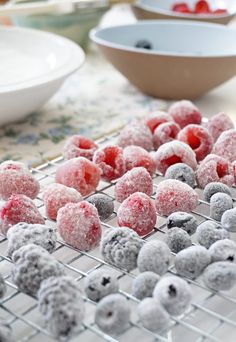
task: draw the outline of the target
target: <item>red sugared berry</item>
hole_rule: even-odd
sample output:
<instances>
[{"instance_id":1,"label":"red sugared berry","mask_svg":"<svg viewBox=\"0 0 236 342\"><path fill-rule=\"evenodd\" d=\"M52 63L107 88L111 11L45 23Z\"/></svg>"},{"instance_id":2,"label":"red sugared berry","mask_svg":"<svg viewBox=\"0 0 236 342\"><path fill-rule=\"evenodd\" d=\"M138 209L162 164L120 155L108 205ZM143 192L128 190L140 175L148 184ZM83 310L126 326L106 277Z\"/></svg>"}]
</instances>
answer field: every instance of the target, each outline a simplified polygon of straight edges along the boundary
<instances>
[{"instance_id":1,"label":"red sugared berry","mask_svg":"<svg viewBox=\"0 0 236 342\"><path fill-rule=\"evenodd\" d=\"M64 159L68 160L73 158L80 157L84 157L90 160L92 160L95 151L97 150L98 146L94 141L90 139L80 135L72 135L66 142L64 146L63 153Z\"/></svg>"},{"instance_id":2,"label":"red sugared berry","mask_svg":"<svg viewBox=\"0 0 236 342\"><path fill-rule=\"evenodd\" d=\"M43 194L43 199L45 207L47 217L52 220L56 220L58 210L63 207L68 203L76 203L82 200L82 197L78 191L74 189L58 183L54 183L49 185L44 189Z\"/></svg>"},{"instance_id":3,"label":"red sugared berry","mask_svg":"<svg viewBox=\"0 0 236 342\"><path fill-rule=\"evenodd\" d=\"M222 113L219 113L210 118L209 120L205 125L205 126L209 131L212 136L214 141L216 141L221 134L223 132L227 130L232 129L234 128L234 124L233 122L227 114L220 112Z\"/></svg>"},{"instance_id":4,"label":"red sugared berry","mask_svg":"<svg viewBox=\"0 0 236 342\"><path fill-rule=\"evenodd\" d=\"M28 197L24 195L20 194L16 194L11 196L5 204L1 207L0 212L0 229L1 233L6 234L8 229L13 225L18 224L16 223L24 222L32 224L43 224L45 223L43 218L39 211L32 200Z\"/></svg>"},{"instance_id":5,"label":"red sugared berry","mask_svg":"<svg viewBox=\"0 0 236 342\"><path fill-rule=\"evenodd\" d=\"M160 124L168 122L173 122L173 120L171 116L167 113L162 111L157 111L148 114L145 119L145 123L152 133L153 134L155 130Z\"/></svg>"},{"instance_id":6,"label":"red sugared berry","mask_svg":"<svg viewBox=\"0 0 236 342\"><path fill-rule=\"evenodd\" d=\"M154 149L156 150L163 144L167 142L171 141L175 139L177 135L180 130L180 128L178 124L174 122L167 122L159 125L155 130L153 134L153 141Z\"/></svg>"},{"instance_id":7,"label":"red sugared berry","mask_svg":"<svg viewBox=\"0 0 236 342\"><path fill-rule=\"evenodd\" d=\"M174 3L171 9L172 11L182 13L191 13L191 11L187 4L184 2L182 3Z\"/></svg>"},{"instance_id":8,"label":"red sugared berry","mask_svg":"<svg viewBox=\"0 0 236 342\"><path fill-rule=\"evenodd\" d=\"M182 101L175 102L174 104L170 106L168 112L172 117L177 124L182 128L188 125L189 124L200 124L201 122L202 116L198 108L190 101L186 100L182 100Z\"/></svg>"},{"instance_id":9,"label":"red sugared berry","mask_svg":"<svg viewBox=\"0 0 236 342\"><path fill-rule=\"evenodd\" d=\"M236 184L236 162L235 160L232 164L233 173L234 179L234 184Z\"/></svg>"},{"instance_id":10,"label":"red sugared berry","mask_svg":"<svg viewBox=\"0 0 236 342\"><path fill-rule=\"evenodd\" d=\"M211 13L210 7L209 6L207 2L208 1L202 0L198 0L200 1L197 1L195 5L194 12L198 14L207 14Z\"/></svg>"},{"instance_id":11,"label":"red sugared berry","mask_svg":"<svg viewBox=\"0 0 236 342\"><path fill-rule=\"evenodd\" d=\"M198 203L198 196L196 192L187 184L177 180L172 179L168 179L163 181L158 184L156 191L156 195L155 202L157 213L161 215L167 216L174 212L180 211L183 212L188 212L193 210L197 207Z\"/></svg>"},{"instance_id":12,"label":"red sugared berry","mask_svg":"<svg viewBox=\"0 0 236 342\"><path fill-rule=\"evenodd\" d=\"M149 151L153 150L152 135L148 127L143 123L136 120L134 120L127 125L122 129L118 138L118 145L123 148L127 146L134 145L139 146L143 148L148 151Z\"/></svg>"},{"instance_id":13,"label":"red sugared berry","mask_svg":"<svg viewBox=\"0 0 236 342\"><path fill-rule=\"evenodd\" d=\"M167 168L172 165L178 163L184 163L188 165L194 170L197 168L197 164L195 154L191 148L186 144L182 142L175 140L176 141L171 141L160 146L156 153L155 151L154 157L156 162L157 169L164 174Z\"/></svg>"},{"instance_id":14,"label":"red sugared berry","mask_svg":"<svg viewBox=\"0 0 236 342\"><path fill-rule=\"evenodd\" d=\"M199 161L203 159L211 152L213 145L213 140L208 130L202 126L193 124L192 124L183 128L179 133L177 139L189 145L192 149L195 152L197 161Z\"/></svg>"},{"instance_id":15,"label":"red sugared berry","mask_svg":"<svg viewBox=\"0 0 236 342\"><path fill-rule=\"evenodd\" d=\"M156 216L155 207L151 199L145 194L140 192L136 192L129 196L121 205L118 210L117 215L118 222L119 226L123 226L128 227L132 229L142 236L147 234L154 228L156 221Z\"/></svg>"},{"instance_id":16,"label":"red sugared berry","mask_svg":"<svg viewBox=\"0 0 236 342\"><path fill-rule=\"evenodd\" d=\"M101 169L101 178L107 181L111 181L120 177L124 174L126 169L125 166L125 161L123 155L123 149L118 146L112 146L110 145L96 151L93 158L93 162Z\"/></svg>"},{"instance_id":17,"label":"red sugared berry","mask_svg":"<svg viewBox=\"0 0 236 342\"><path fill-rule=\"evenodd\" d=\"M65 242L74 247L79 249L83 251L88 251L92 249L97 246L100 240L101 236L101 227L99 218L97 210L93 205L86 201L82 201L78 203L69 203L58 211L57 220L58 229L59 233Z\"/></svg>"},{"instance_id":18,"label":"red sugared berry","mask_svg":"<svg viewBox=\"0 0 236 342\"><path fill-rule=\"evenodd\" d=\"M227 160L222 157L213 154L209 154L204 160L202 160L196 172L197 182L200 188L205 188L205 187L208 183L215 182L221 182L231 186L234 182L234 178L232 172L232 166Z\"/></svg>"},{"instance_id":19,"label":"red sugared berry","mask_svg":"<svg viewBox=\"0 0 236 342\"><path fill-rule=\"evenodd\" d=\"M26 165L20 162L17 162L9 160L4 162L0 166L0 197L6 201L11 195L16 194L22 194L33 199L37 196L40 188L39 183L33 176Z\"/></svg>"},{"instance_id":20,"label":"red sugared berry","mask_svg":"<svg viewBox=\"0 0 236 342\"><path fill-rule=\"evenodd\" d=\"M146 194L151 197L153 190L153 182L151 177L147 170L143 167L136 167L125 173L117 182L115 186L115 198L118 202L122 202L132 194L139 191Z\"/></svg>"},{"instance_id":21,"label":"red sugared berry","mask_svg":"<svg viewBox=\"0 0 236 342\"><path fill-rule=\"evenodd\" d=\"M217 140L213 148L213 153L227 159L232 162L236 160L236 129L231 129L223 132L221 134Z\"/></svg>"},{"instance_id":22,"label":"red sugared berry","mask_svg":"<svg viewBox=\"0 0 236 342\"><path fill-rule=\"evenodd\" d=\"M142 148L138 146L129 146L124 149L123 153L125 161L126 169L126 170L130 170L135 167L145 167L152 177L156 169L156 167L155 162L153 158L147 151Z\"/></svg>"},{"instance_id":23,"label":"red sugared berry","mask_svg":"<svg viewBox=\"0 0 236 342\"><path fill-rule=\"evenodd\" d=\"M58 167L55 178L57 183L63 184L63 185L74 188L83 196L85 196L96 190L98 184L100 179L100 174L101 172L98 166L84 157L77 157L79 158L74 158L67 161Z\"/></svg>"}]
</instances>

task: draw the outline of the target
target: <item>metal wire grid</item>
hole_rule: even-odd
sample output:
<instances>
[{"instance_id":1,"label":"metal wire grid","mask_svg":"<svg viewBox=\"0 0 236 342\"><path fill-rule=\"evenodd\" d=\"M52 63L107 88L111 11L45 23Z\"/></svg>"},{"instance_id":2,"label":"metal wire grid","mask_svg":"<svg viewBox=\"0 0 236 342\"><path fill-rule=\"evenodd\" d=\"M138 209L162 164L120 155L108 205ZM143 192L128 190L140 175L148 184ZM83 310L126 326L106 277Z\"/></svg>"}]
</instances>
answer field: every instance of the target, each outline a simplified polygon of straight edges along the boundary
<instances>
[{"instance_id":1,"label":"metal wire grid","mask_svg":"<svg viewBox=\"0 0 236 342\"><path fill-rule=\"evenodd\" d=\"M165 342L184 341L193 342L212 341L219 342L224 340L228 342L235 341L236 337L236 288L226 293L219 293L211 291L201 283L201 279L195 280L187 280L192 288L193 294L193 302L189 310L180 318L172 318L170 332L165 332L161 335L153 333L142 327L136 313L136 306L139 301L131 295L131 289L132 279L137 275L137 270L129 272L110 265L103 261L98 248L88 253L79 251L66 244L58 237L57 249L53 254L65 266L67 273L78 281L83 289L83 280L89 273L98 268L108 268L116 274L120 282L120 291L129 300L132 312L129 328L121 335L117 337L106 335L94 324L94 315L96 304L84 296L86 303L86 318L79 334L70 341L108 341L112 342L119 341L161 341ZM6 255L7 240L3 236L0 240L0 271L3 275L7 284L7 293L0 305L0 317L4 319L11 325L16 341L56 341L46 329L43 320L38 311L36 299L19 292L11 279L12 262ZM48 184L53 182L56 168L63 162L63 158L59 157L31 170L40 183L42 189ZM155 229L144 238L146 240L157 239L163 239L166 232L165 218L158 217ZM209 218L209 204L200 199L198 207L193 213L200 223ZM108 183L101 181L97 192L104 193L114 198L114 182ZM117 225L116 214L119 204L115 201L115 210L112 217L102 223L103 229L108 229ZM118 132L98 140L100 146L115 143ZM35 202L44 216L47 224L56 227L55 222L46 220L41 192ZM154 176L154 189L163 178L159 173ZM168 272L175 274L175 270L172 262ZM201 199L202 193L201 189L196 189ZM234 198L236 191L232 188ZM154 191L152 198L156 195Z\"/></svg>"}]
</instances>

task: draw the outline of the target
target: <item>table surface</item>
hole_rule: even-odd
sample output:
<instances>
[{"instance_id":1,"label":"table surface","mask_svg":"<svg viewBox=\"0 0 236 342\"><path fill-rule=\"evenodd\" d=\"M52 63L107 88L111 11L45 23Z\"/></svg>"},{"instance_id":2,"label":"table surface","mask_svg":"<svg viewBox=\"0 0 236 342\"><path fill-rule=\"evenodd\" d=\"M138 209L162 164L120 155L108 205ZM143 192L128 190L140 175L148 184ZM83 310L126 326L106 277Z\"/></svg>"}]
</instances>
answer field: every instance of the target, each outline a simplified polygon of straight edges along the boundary
<instances>
[{"instance_id":1,"label":"table surface","mask_svg":"<svg viewBox=\"0 0 236 342\"><path fill-rule=\"evenodd\" d=\"M30 164L40 164L48 158L52 158L60 154L65 141L70 135L79 133L93 138L97 138L120 127L135 117L140 118L150 111L168 108L169 102L151 98L140 93L100 55L93 45L87 56L86 62L80 70L68 79L56 95L38 112L32 114L20 123L10 125L0 129L0 161L8 159L22 160ZM236 122L236 98L235 94L236 84L236 76L233 79L193 102L202 110L204 116L209 117L221 111L226 112ZM111 23L135 21L126 6L117 6L105 15L102 25L108 25ZM232 25L236 24L235 20Z\"/></svg>"}]
</instances>

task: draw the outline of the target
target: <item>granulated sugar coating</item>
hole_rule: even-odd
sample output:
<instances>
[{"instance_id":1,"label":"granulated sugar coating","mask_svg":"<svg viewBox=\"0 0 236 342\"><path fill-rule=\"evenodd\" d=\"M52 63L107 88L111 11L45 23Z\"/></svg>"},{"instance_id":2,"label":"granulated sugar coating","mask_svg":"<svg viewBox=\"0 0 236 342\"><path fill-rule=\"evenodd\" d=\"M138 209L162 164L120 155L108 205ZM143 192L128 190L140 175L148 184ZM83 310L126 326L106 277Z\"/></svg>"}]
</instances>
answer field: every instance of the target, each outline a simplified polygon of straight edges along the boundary
<instances>
[{"instance_id":1,"label":"granulated sugar coating","mask_svg":"<svg viewBox=\"0 0 236 342\"><path fill-rule=\"evenodd\" d=\"M180 128L178 124L174 122L167 122L159 125L155 130L153 134L153 139L154 149L156 150L163 144L167 142L171 141L175 139L180 130Z\"/></svg>"},{"instance_id":2,"label":"granulated sugar coating","mask_svg":"<svg viewBox=\"0 0 236 342\"><path fill-rule=\"evenodd\" d=\"M205 159L201 161L196 172L196 176L198 185L201 188L205 188L205 187L208 183L215 182L221 182L230 186L232 186L234 182L234 178L232 172L232 167L230 163L224 158L214 154L209 154Z\"/></svg>"},{"instance_id":3,"label":"granulated sugar coating","mask_svg":"<svg viewBox=\"0 0 236 342\"><path fill-rule=\"evenodd\" d=\"M235 185L236 183L236 160L232 163L233 172L234 180Z\"/></svg>"},{"instance_id":4,"label":"granulated sugar coating","mask_svg":"<svg viewBox=\"0 0 236 342\"><path fill-rule=\"evenodd\" d=\"M146 271L146 272L141 273L134 278L132 284L132 295L140 300L141 300L147 297L152 297L153 291L157 283L160 279L160 276L155 273L150 271Z\"/></svg>"},{"instance_id":5,"label":"granulated sugar coating","mask_svg":"<svg viewBox=\"0 0 236 342\"><path fill-rule=\"evenodd\" d=\"M95 206L98 212L99 217L101 220L105 220L107 219L113 214L114 210L114 203L112 198L111 197L104 194L97 193L92 195L86 199L88 202Z\"/></svg>"},{"instance_id":6,"label":"granulated sugar coating","mask_svg":"<svg viewBox=\"0 0 236 342\"><path fill-rule=\"evenodd\" d=\"M0 197L6 201L11 195L16 194L22 194L33 199L37 196L40 188L39 183L33 176L26 165L20 162L17 162L9 160L4 162L0 166Z\"/></svg>"},{"instance_id":7,"label":"granulated sugar coating","mask_svg":"<svg viewBox=\"0 0 236 342\"><path fill-rule=\"evenodd\" d=\"M153 134L156 128L162 124L168 122L173 122L173 118L167 113L163 111L154 111L156 112L152 112L145 116L145 123L152 133Z\"/></svg>"},{"instance_id":8,"label":"granulated sugar coating","mask_svg":"<svg viewBox=\"0 0 236 342\"><path fill-rule=\"evenodd\" d=\"M199 244L207 248L208 248L214 243L219 240L223 240L224 239L229 238L229 232L221 227L220 223L215 222L210 220L206 220L199 225L196 232L196 238Z\"/></svg>"},{"instance_id":9,"label":"granulated sugar coating","mask_svg":"<svg viewBox=\"0 0 236 342\"><path fill-rule=\"evenodd\" d=\"M212 262L223 261L227 261L236 263L236 244L233 240L227 239L223 239L225 240L219 240L210 246L209 251L211 258Z\"/></svg>"},{"instance_id":10,"label":"granulated sugar coating","mask_svg":"<svg viewBox=\"0 0 236 342\"><path fill-rule=\"evenodd\" d=\"M44 219L37 208L32 199L31 199L24 195L19 194L17 195L12 195L5 204L1 207L0 212L0 229L1 233L5 235L10 227L20 222L23 222L35 224L44 224Z\"/></svg>"},{"instance_id":11,"label":"granulated sugar coating","mask_svg":"<svg viewBox=\"0 0 236 342\"><path fill-rule=\"evenodd\" d=\"M165 176L166 179L175 179L185 183L192 187L192 188L195 187L196 181L195 173L191 167L183 163L172 164L166 171Z\"/></svg>"},{"instance_id":12,"label":"granulated sugar coating","mask_svg":"<svg viewBox=\"0 0 236 342\"><path fill-rule=\"evenodd\" d=\"M177 180L169 179L168 180L164 180L157 185L156 192L155 205L158 214L165 216L167 216L174 212L180 211L189 212L193 210L197 207L198 203L198 196L196 192L192 188L186 184Z\"/></svg>"},{"instance_id":13,"label":"granulated sugar coating","mask_svg":"<svg viewBox=\"0 0 236 342\"><path fill-rule=\"evenodd\" d=\"M236 232L236 208L232 208L234 209L230 209L224 212L221 218L221 224L223 227L225 229L230 232Z\"/></svg>"},{"instance_id":14,"label":"granulated sugar coating","mask_svg":"<svg viewBox=\"0 0 236 342\"><path fill-rule=\"evenodd\" d=\"M223 132L227 130L232 129L234 128L234 124L228 115L224 113L218 113L209 119L205 126L209 131L214 141L216 141L221 134Z\"/></svg>"},{"instance_id":15,"label":"granulated sugar coating","mask_svg":"<svg viewBox=\"0 0 236 342\"><path fill-rule=\"evenodd\" d=\"M78 157L84 157L90 160L92 160L95 151L97 150L98 146L94 141L86 137L79 135L74 135L70 137L69 137L66 142L63 149L63 156L65 160L67 160Z\"/></svg>"},{"instance_id":16,"label":"granulated sugar coating","mask_svg":"<svg viewBox=\"0 0 236 342\"><path fill-rule=\"evenodd\" d=\"M231 262L225 261L218 261L220 262L215 262L210 265L204 270L203 275L203 281L206 286L216 291L223 291L230 290L236 283L236 264Z\"/></svg>"},{"instance_id":17,"label":"granulated sugar coating","mask_svg":"<svg viewBox=\"0 0 236 342\"><path fill-rule=\"evenodd\" d=\"M152 156L147 151L142 148L138 146L129 146L124 149L123 153L125 161L126 169L126 170L130 170L135 167L145 167L152 177L156 169L156 165L154 160Z\"/></svg>"},{"instance_id":18,"label":"granulated sugar coating","mask_svg":"<svg viewBox=\"0 0 236 342\"><path fill-rule=\"evenodd\" d=\"M212 194L210 201L210 217L217 221L220 221L222 216L225 211L233 208L233 203L232 199L228 194L222 193L217 193L213 195Z\"/></svg>"},{"instance_id":19,"label":"granulated sugar coating","mask_svg":"<svg viewBox=\"0 0 236 342\"><path fill-rule=\"evenodd\" d=\"M223 157L231 162L235 161L236 159L236 148L235 150L236 142L236 131L235 129L232 129L225 131L220 135L215 144L213 149L213 153L222 157Z\"/></svg>"},{"instance_id":20,"label":"granulated sugar coating","mask_svg":"<svg viewBox=\"0 0 236 342\"><path fill-rule=\"evenodd\" d=\"M154 204L150 198L150 197L145 194L140 192L136 192L128 197L120 206L117 212L118 226L125 226L130 228L137 232L141 236L145 235L152 231L156 223L156 213Z\"/></svg>"},{"instance_id":21,"label":"granulated sugar coating","mask_svg":"<svg viewBox=\"0 0 236 342\"><path fill-rule=\"evenodd\" d=\"M136 167L125 173L117 182L115 186L115 198L118 202L122 202L132 194L139 191L140 192L147 194L149 196L151 196L153 192L153 182L151 177L147 170L143 167Z\"/></svg>"},{"instance_id":22,"label":"granulated sugar coating","mask_svg":"<svg viewBox=\"0 0 236 342\"><path fill-rule=\"evenodd\" d=\"M54 220L56 220L57 216L58 210L63 207L68 203L76 203L82 200L82 197L78 191L74 189L58 183L54 183L49 185L44 189L43 194L43 199L45 207L46 215L49 219Z\"/></svg>"},{"instance_id":23,"label":"granulated sugar coating","mask_svg":"<svg viewBox=\"0 0 236 342\"><path fill-rule=\"evenodd\" d=\"M55 178L56 182L76 189L83 196L89 195L91 192L95 191L100 179L101 172L98 166L84 157L77 157L79 158L74 158L67 161L58 167L57 169Z\"/></svg>"},{"instance_id":24,"label":"granulated sugar coating","mask_svg":"<svg viewBox=\"0 0 236 342\"><path fill-rule=\"evenodd\" d=\"M122 227L118 228L108 229L103 235L100 247L101 247L101 253L103 257L106 262L117 267L123 268L129 271L134 270L137 266L137 260L139 252L144 243L144 241L139 237L137 233L130 229L126 227Z\"/></svg>"},{"instance_id":25,"label":"granulated sugar coating","mask_svg":"<svg viewBox=\"0 0 236 342\"><path fill-rule=\"evenodd\" d=\"M208 130L202 126L193 124L189 125L188 125L182 129L179 133L177 137L177 139L189 145L192 149L195 152L197 161L199 161L203 159L211 152L213 145L213 139L210 134Z\"/></svg>"},{"instance_id":26,"label":"granulated sugar coating","mask_svg":"<svg viewBox=\"0 0 236 342\"><path fill-rule=\"evenodd\" d=\"M97 210L93 205L86 201L82 201L78 203L70 203L65 206L58 211L57 220L58 231L64 241L70 245L83 251L88 251L96 247L100 241L101 235L101 226Z\"/></svg>"},{"instance_id":27,"label":"granulated sugar coating","mask_svg":"<svg viewBox=\"0 0 236 342\"><path fill-rule=\"evenodd\" d=\"M101 172L101 178L105 180L106 181L111 181L120 177L124 174L126 170L124 157L123 156L123 149L118 146L114 146L108 145L110 146L105 146L105 147L96 151L93 157L93 162L100 168Z\"/></svg>"},{"instance_id":28,"label":"granulated sugar coating","mask_svg":"<svg viewBox=\"0 0 236 342\"><path fill-rule=\"evenodd\" d=\"M205 201L210 202L211 197L215 194L218 193L225 193L231 196L231 192L230 188L226 185L222 183L218 182L211 182L206 185L203 192L204 199Z\"/></svg>"},{"instance_id":29,"label":"granulated sugar coating","mask_svg":"<svg viewBox=\"0 0 236 342\"><path fill-rule=\"evenodd\" d=\"M118 138L118 145L123 148L127 146L134 145L139 146L143 148L148 151L154 150L153 149L152 135L149 128L143 123L136 120L134 120L127 125L122 129Z\"/></svg>"},{"instance_id":30,"label":"granulated sugar coating","mask_svg":"<svg viewBox=\"0 0 236 342\"><path fill-rule=\"evenodd\" d=\"M200 124L202 119L202 116L199 110L191 101L186 100L183 100L176 102L170 106L168 112L172 117L177 124L182 128L190 124Z\"/></svg>"},{"instance_id":31,"label":"granulated sugar coating","mask_svg":"<svg viewBox=\"0 0 236 342\"><path fill-rule=\"evenodd\" d=\"M184 163L191 167L194 171L197 167L197 163L196 159L195 154L191 148L186 144L182 142L176 140L164 144L161 146L159 148L154 154L154 158L156 163L156 166L159 171L164 174L168 167L174 164L179 163Z\"/></svg>"}]
</instances>

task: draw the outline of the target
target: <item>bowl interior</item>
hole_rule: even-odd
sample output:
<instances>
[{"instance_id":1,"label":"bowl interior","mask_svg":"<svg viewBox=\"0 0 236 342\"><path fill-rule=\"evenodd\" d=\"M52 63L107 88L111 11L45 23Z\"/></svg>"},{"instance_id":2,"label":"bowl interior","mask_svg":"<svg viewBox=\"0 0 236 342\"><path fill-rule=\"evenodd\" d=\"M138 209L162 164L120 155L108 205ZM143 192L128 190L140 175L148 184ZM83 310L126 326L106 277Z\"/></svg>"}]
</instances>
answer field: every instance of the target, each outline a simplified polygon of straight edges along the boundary
<instances>
[{"instance_id":1,"label":"bowl interior","mask_svg":"<svg viewBox=\"0 0 236 342\"><path fill-rule=\"evenodd\" d=\"M155 21L150 20L140 22L130 25L125 25L100 29L91 33L91 38L96 42L101 45L109 46L115 48L149 54L158 54L182 56L210 57L219 56L230 56L236 54L236 30L221 25L197 22L179 21L167 21L169 20ZM141 49L135 47L136 42L143 39L148 40L152 45L152 50Z\"/></svg>"},{"instance_id":2,"label":"bowl interior","mask_svg":"<svg viewBox=\"0 0 236 342\"><path fill-rule=\"evenodd\" d=\"M212 15L202 14L197 14L199 15L193 14L184 14L176 12L173 12L171 9L173 4L182 2L187 3L189 7L193 9L195 4L197 0L185 0L181 1L175 0L138 0L136 4L137 6L150 11L157 12L165 14L172 14L176 16L185 16L192 17L190 16L207 17L212 17ZM236 11L236 4L235 0L207 0L208 3L211 9L211 10L222 9L226 9L228 13L226 14L214 14L214 16L220 16L218 17L234 14Z\"/></svg>"}]
</instances>

